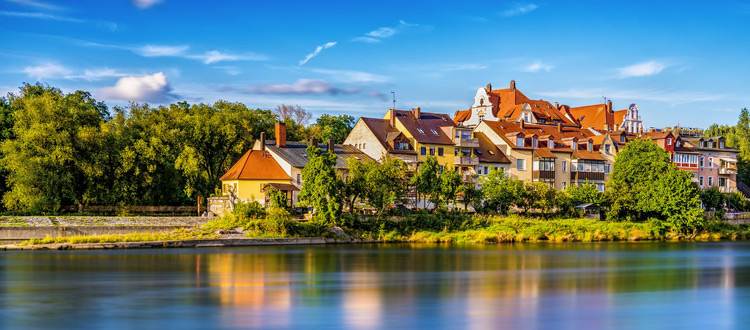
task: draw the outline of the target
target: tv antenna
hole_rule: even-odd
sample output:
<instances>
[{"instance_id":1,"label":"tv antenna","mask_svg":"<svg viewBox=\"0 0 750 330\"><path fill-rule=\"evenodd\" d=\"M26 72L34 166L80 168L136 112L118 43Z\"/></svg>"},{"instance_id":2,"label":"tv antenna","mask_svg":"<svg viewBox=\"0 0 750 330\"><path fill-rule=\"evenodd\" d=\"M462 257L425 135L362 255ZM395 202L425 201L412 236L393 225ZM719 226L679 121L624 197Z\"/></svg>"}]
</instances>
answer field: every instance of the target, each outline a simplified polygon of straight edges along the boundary
<instances>
[{"instance_id":1,"label":"tv antenna","mask_svg":"<svg viewBox=\"0 0 750 330\"><path fill-rule=\"evenodd\" d=\"M393 99L393 108L391 109L395 110L396 109L396 105L395 92L391 91L391 92Z\"/></svg>"}]
</instances>

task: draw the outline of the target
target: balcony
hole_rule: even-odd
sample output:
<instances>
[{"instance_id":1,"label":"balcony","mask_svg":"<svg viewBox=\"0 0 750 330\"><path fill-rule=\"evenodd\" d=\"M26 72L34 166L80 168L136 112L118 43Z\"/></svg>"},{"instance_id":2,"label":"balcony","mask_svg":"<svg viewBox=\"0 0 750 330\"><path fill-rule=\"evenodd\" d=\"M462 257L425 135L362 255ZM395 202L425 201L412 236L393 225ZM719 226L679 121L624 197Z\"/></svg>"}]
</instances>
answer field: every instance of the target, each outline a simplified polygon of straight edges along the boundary
<instances>
[{"instance_id":1,"label":"balcony","mask_svg":"<svg viewBox=\"0 0 750 330\"><path fill-rule=\"evenodd\" d=\"M464 138L454 138L454 143L456 147L477 148L479 147L479 143L478 139Z\"/></svg>"},{"instance_id":2,"label":"balcony","mask_svg":"<svg viewBox=\"0 0 750 330\"><path fill-rule=\"evenodd\" d=\"M539 179L554 180L555 178L555 171L553 170L535 170L533 173L533 179L537 180Z\"/></svg>"},{"instance_id":3,"label":"balcony","mask_svg":"<svg viewBox=\"0 0 750 330\"><path fill-rule=\"evenodd\" d=\"M733 193L737 191L737 188L735 187L721 187L720 185L719 190L722 193Z\"/></svg>"},{"instance_id":4,"label":"balcony","mask_svg":"<svg viewBox=\"0 0 750 330\"><path fill-rule=\"evenodd\" d=\"M576 182L580 180L599 181L603 181L605 177L603 172L571 172L571 180L572 182Z\"/></svg>"},{"instance_id":5,"label":"balcony","mask_svg":"<svg viewBox=\"0 0 750 330\"><path fill-rule=\"evenodd\" d=\"M719 174L722 175L733 175L737 174L737 170L736 169L728 168L721 167L720 169L719 167Z\"/></svg>"},{"instance_id":6,"label":"balcony","mask_svg":"<svg viewBox=\"0 0 750 330\"><path fill-rule=\"evenodd\" d=\"M479 164L479 160L477 157L461 156L456 156L454 163L454 165L471 166L476 166Z\"/></svg>"}]
</instances>

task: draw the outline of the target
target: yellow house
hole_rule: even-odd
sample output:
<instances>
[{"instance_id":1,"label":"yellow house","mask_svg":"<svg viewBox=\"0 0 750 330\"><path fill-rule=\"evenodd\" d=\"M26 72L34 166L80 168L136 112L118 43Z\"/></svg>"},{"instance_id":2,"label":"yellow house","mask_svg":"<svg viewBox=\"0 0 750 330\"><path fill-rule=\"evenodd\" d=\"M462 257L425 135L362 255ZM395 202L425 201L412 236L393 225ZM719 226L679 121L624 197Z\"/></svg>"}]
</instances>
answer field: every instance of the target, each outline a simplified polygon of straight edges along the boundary
<instances>
[{"instance_id":1,"label":"yellow house","mask_svg":"<svg viewBox=\"0 0 750 330\"><path fill-rule=\"evenodd\" d=\"M265 204L266 199L266 193L269 188L282 190L293 195L298 189L292 185L291 179L271 155L267 150L249 150L231 167L229 171L220 178L222 182L222 195L229 196L231 191L239 201L249 202L253 200ZM294 197L288 200L293 201Z\"/></svg>"}]
</instances>

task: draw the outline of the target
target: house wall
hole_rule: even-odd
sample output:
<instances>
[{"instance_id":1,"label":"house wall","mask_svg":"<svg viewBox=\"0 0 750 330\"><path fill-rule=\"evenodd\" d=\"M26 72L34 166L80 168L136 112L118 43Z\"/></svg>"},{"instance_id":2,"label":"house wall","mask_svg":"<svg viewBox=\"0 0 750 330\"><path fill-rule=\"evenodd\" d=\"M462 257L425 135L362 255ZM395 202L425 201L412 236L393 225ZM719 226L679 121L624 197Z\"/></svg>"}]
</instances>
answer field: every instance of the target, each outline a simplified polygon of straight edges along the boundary
<instances>
[{"instance_id":1,"label":"house wall","mask_svg":"<svg viewBox=\"0 0 750 330\"><path fill-rule=\"evenodd\" d=\"M344 142L344 144L348 144L353 146L372 158L379 161L383 156L387 154L387 150L383 146L365 123L360 119L354 127Z\"/></svg>"},{"instance_id":2,"label":"house wall","mask_svg":"<svg viewBox=\"0 0 750 330\"><path fill-rule=\"evenodd\" d=\"M290 180L227 180L222 182L222 190L223 194L228 195L228 186L235 186L235 194L238 199L244 202L248 202L254 200L263 203L265 200L265 194L262 190L262 188L265 184L272 183L278 183L289 184Z\"/></svg>"},{"instance_id":3,"label":"house wall","mask_svg":"<svg viewBox=\"0 0 750 330\"><path fill-rule=\"evenodd\" d=\"M484 120L496 121L499 119L493 116L492 109L492 105L490 102L490 100L485 88L479 88L476 93L474 99L474 103L471 108L471 114L470 118L466 121L464 123L465 126L476 126L480 123L479 119L482 115Z\"/></svg>"},{"instance_id":4,"label":"house wall","mask_svg":"<svg viewBox=\"0 0 750 330\"><path fill-rule=\"evenodd\" d=\"M562 190L570 186L570 170L572 155L571 153L563 152L555 152L554 155L558 157L555 160L555 183L554 187L558 190ZM565 172L563 172L562 163L564 160L567 164L566 167Z\"/></svg>"},{"instance_id":5,"label":"house wall","mask_svg":"<svg viewBox=\"0 0 750 330\"><path fill-rule=\"evenodd\" d=\"M533 166L533 151L528 149L514 149L501 137L493 130L489 127L480 123L475 129L475 132L480 132L485 134L490 140L494 144L502 151L511 162L509 165L510 178L524 180L532 180L533 174L532 168ZM526 159L526 169L522 171L517 170L517 159Z\"/></svg>"},{"instance_id":6,"label":"house wall","mask_svg":"<svg viewBox=\"0 0 750 330\"><path fill-rule=\"evenodd\" d=\"M699 157L704 157L704 166L694 171L694 177L693 181L697 183L700 188L706 189L714 186L718 187L726 192L732 192L736 190L737 184L736 173L726 174L720 174L720 165L721 163L720 158L736 158L736 154L732 153L717 151L703 151ZM725 187L720 187L719 184L719 178L726 178L727 183ZM708 183L709 177L712 177L713 185L709 187ZM703 186L700 185L700 177L703 176Z\"/></svg>"}]
</instances>

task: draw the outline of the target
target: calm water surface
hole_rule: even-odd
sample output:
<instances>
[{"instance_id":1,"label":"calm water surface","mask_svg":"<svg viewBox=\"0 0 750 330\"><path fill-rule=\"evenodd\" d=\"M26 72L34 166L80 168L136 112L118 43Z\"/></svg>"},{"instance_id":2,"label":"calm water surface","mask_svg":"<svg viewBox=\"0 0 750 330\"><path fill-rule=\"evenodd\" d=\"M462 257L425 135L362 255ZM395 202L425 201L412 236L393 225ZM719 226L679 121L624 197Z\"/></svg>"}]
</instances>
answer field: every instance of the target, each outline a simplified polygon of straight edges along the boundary
<instances>
[{"instance_id":1,"label":"calm water surface","mask_svg":"<svg viewBox=\"0 0 750 330\"><path fill-rule=\"evenodd\" d=\"M331 328L350 329L440 328L467 329L686 329L750 329L750 243L728 242L724 243L690 243L527 244L507 245L382 245L306 247L269 247L100 251L0 252L0 329L72 328L93 329Z\"/></svg>"}]
</instances>

